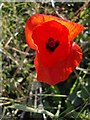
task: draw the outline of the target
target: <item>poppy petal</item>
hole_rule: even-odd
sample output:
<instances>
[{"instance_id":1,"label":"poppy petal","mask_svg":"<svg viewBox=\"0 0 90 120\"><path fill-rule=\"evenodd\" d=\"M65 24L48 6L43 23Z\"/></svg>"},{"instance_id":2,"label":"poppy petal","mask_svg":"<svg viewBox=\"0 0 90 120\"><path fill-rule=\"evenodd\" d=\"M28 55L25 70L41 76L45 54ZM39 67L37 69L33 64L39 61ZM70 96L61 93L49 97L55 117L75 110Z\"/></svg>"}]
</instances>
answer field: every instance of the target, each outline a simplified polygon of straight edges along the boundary
<instances>
[{"instance_id":1,"label":"poppy petal","mask_svg":"<svg viewBox=\"0 0 90 120\"><path fill-rule=\"evenodd\" d=\"M65 26L69 31L68 39L71 41L72 40L85 28L80 24L78 24L74 22L71 22L67 20L59 18L54 16L41 14L36 14L34 15L33 15L27 20L25 28L26 41L29 47L31 47L33 49L37 50L37 46L34 42L32 38L32 33L33 29L34 29L41 24L45 23L46 22L54 20Z\"/></svg>"},{"instance_id":2,"label":"poppy petal","mask_svg":"<svg viewBox=\"0 0 90 120\"><path fill-rule=\"evenodd\" d=\"M32 37L34 41L34 42L38 47L38 49L40 53L40 59L42 60L40 60L43 65L48 66L48 67L53 65L57 63L57 61L61 62L62 61L67 57L70 51L70 48L71 44L69 40L68 42L68 30L65 26L61 24L56 21L53 20L53 21L46 22L39 26L34 30L33 31ZM56 47L55 51L51 51L47 49L46 45L48 41L51 37L54 41L55 43L57 40L58 44L58 47Z\"/></svg>"},{"instance_id":3,"label":"poppy petal","mask_svg":"<svg viewBox=\"0 0 90 120\"><path fill-rule=\"evenodd\" d=\"M34 42L32 38L32 32L29 27L28 23L27 22L25 29L26 41L29 47L35 50L37 50L38 49L36 44Z\"/></svg>"},{"instance_id":4,"label":"poppy petal","mask_svg":"<svg viewBox=\"0 0 90 120\"><path fill-rule=\"evenodd\" d=\"M65 26L67 26L65 27L69 30L69 34L68 38L70 41L74 39L83 29L84 31L84 27L80 24L78 24L74 22L68 21L70 20L63 19L53 16L50 15L46 15L45 14L44 19L45 22L49 20L52 21L50 20L55 20ZM40 15L40 14L39 13L39 15Z\"/></svg>"},{"instance_id":5,"label":"poppy petal","mask_svg":"<svg viewBox=\"0 0 90 120\"><path fill-rule=\"evenodd\" d=\"M34 28L35 30L35 26L36 27L40 24L44 22L43 17L43 16L39 14L34 14L36 15L33 15L26 21L25 30L26 41L29 47L35 50L37 50L37 44L36 46L32 38L32 32Z\"/></svg>"},{"instance_id":6,"label":"poppy petal","mask_svg":"<svg viewBox=\"0 0 90 120\"><path fill-rule=\"evenodd\" d=\"M51 85L54 85L58 83L66 80L76 67L81 62L82 58L82 52L79 46L74 42L72 44L70 53L66 60L65 60L61 62L59 62L55 65L50 68L49 69L46 65L46 67L41 64L39 57L39 53L37 51L36 56L34 62L37 73L37 80L41 82L44 82Z\"/></svg>"}]
</instances>

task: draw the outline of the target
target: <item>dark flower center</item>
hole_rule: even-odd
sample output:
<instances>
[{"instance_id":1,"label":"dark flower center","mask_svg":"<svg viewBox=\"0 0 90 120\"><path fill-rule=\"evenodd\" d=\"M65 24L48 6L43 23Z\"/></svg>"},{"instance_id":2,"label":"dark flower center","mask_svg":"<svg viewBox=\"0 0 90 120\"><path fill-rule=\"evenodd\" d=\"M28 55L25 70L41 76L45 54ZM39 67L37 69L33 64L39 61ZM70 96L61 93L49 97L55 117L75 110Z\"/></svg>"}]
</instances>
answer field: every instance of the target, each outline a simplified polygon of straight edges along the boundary
<instances>
[{"instance_id":1,"label":"dark flower center","mask_svg":"<svg viewBox=\"0 0 90 120\"><path fill-rule=\"evenodd\" d=\"M59 45L59 41L57 40L56 42L53 38L49 38L47 43L46 44L46 50L47 48L50 52L54 52L55 50Z\"/></svg>"}]
</instances>

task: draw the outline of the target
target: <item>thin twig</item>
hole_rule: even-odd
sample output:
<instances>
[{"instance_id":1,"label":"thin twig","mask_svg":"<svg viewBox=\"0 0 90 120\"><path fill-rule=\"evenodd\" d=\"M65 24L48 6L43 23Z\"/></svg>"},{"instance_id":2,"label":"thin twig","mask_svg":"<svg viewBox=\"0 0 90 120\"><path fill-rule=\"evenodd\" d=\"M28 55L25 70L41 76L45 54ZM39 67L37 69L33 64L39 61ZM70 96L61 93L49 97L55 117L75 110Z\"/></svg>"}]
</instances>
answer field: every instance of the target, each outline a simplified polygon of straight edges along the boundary
<instances>
[{"instance_id":1,"label":"thin twig","mask_svg":"<svg viewBox=\"0 0 90 120\"><path fill-rule=\"evenodd\" d=\"M60 117L64 112L65 116L64 114L64 117L68 116L72 113L79 109L83 106L89 105L88 104L88 99L82 104L80 104L82 105L78 107L65 114L64 111L63 113L61 113ZM69 109L69 108L68 107L68 109ZM76 117L77 117L77 116L76 115Z\"/></svg>"},{"instance_id":2,"label":"thin twig","mask_svg":"<svg viewBox=\"0 0 90 120\"><path fill-rule=\"evenodd\" d=\"M86 2L85 3L76 13L77 15L75 15L74 19L71 21L75 21L79 18L78 17L81 13L81 11L82 13L88 4L89 4L90 0L89 0ZM79 14L77 14L77 13L78 13Z\"/></svg>"},{"instance_id":3,"label":"thin twig","mask_svg":"<svg viewBox=\"0 0 90 120\"><path fill-rule=\"evenodd\" d=\"M45 94L39 93L41 94L37 94L37 96L41 96L50 97L67 97L67 95L54 94ZM33 95L34 95L34 94L33 93Z\"/></svg>"},{"instance_id":4,"label":"thin twig","mask_svg":"<svg viewBox=\"0 0 90 120\"><path fill-rule=\"evenodd\" d=\"M89 96L90 98L90 94L87 89L83 84L84 83L82 83L86 75L85 73L82 78L80 77L79 76L77 72L75 71L74 71L76 75L76 76L79 80L79 81L83 88L87 93ZM81 80L82 80L82 81L81 82Z\"/></svg>"},{"instance_id":5,"label":"thin twig","mask_svg":"<svg viewBox=\"0 0 90 120\"><path fill-rule=\"evenodd\" d=\"M5 48L1 48L3 49L0 49L0 52L4 54L5 55L10 59L18 66L19 66L19 64L17 60L14 60L16 59L12 56L11 55L8 51L7 53L7 50Z\"/></svg>"},{"instance_id":6,"label":"thin twig","mask_svg":"<svg viewBox=\"0 0 90 120\"><path fill-rule=\"evenodd\" d=\"M10 106L7 106L7 109L10 108L16 109L23 110L27 112L41 113L45 113L46 114L52 118L54 117L54 114L46 110L40 110L37 108L33 109L35 108L29 107L25 105L15 103Z\"/></svg>"},{"instance_id":7,"label":"thin twig","mask_svg":"<svg viewBox=\"0 0 90 120\"><path fill-rule=\"evenodd\" d=\"M63 19L66 19L62 17L57 10L56 11L55 5L53 0L51 0L51 3L53 8L56 13L57 16Z\"/></svg>"},{"instance_id":8,"label":"thin twig","mask_svg":"<svg viewBox=\"0 0 90 120\"><path fill-rule=\"evenodd\" d=\"M87 69L82 68L78 67L76 67L76 70L79 70L86 74L90 74L90 69L87 68Z\"/></svg>"},{"instance_id":9,"label":"thin twig","mask_svg":"<svg viewBox=\"0 0 90 120\"><path fill-rule=\"evenodd\" d=\"M20 53L24 55L31 55L27 52L24 52L13 47L11 47L7 45L7 46L4 47L7 48Z\"/></svg>"}]
</instances>

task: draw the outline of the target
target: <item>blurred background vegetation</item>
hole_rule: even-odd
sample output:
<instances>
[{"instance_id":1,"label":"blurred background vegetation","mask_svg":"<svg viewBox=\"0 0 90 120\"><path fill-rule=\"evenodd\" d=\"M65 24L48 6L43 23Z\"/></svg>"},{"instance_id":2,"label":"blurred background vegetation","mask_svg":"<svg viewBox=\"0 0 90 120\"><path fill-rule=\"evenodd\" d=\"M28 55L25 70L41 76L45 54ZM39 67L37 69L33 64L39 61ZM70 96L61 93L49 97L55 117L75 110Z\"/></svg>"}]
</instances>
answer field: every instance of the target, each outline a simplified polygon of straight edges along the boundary
<instances>
[{"instance_id":1,"label":"blurred background vegetation","mask_svg":"<svg viewBox=\"0 0 90 120\"><path fill-rule=\"evenodd\" d=\"M0 106L1 106L0 111L2 108L1 120L72 120L90 120L90 3L79 2L73 3L75 2L63 2L65 3L57 2L53 3L49 2L48 3L36 2L6 2L4 3L0 3L0 7L2 15L2 37L1 42L2 46L0 49L0 54L2 54L2 73L1 78L2 84L0 88L1 89ZM25 32L25 26L26 20L32 15L36 13L41 13L53 15L57 16L61 16L70 20L73 21L80 23L85 26L85 29L74 41L78 43L82 49L83 53L83 59L79 66L76 69L65 82L60 83L54 86L50 86L46 84L37 82L35 78L36 76L35 68L33 62L35 55L34 51L33 50L28 48L27 43L26 45L24 30Z\"/></svg>"}]
</instances>

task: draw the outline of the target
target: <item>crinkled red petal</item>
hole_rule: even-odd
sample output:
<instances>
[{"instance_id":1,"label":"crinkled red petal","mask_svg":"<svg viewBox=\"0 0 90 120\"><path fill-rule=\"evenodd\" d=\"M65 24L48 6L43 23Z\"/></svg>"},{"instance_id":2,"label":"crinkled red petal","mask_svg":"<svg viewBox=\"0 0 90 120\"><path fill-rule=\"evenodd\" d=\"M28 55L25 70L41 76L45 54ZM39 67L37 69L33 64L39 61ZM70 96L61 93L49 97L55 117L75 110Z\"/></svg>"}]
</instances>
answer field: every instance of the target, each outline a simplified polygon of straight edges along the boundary
<instances>
[{"instance_id":1,"label":"crinkled red petal","mask_svg":"<svg viewBox=\"0 0 90 120\"><path fill-rule=\"evenodd\" d=\"M33 29L34 29L41 24L45 23L46 22L54 20L60 23L65 26L66 26L69 31L69 35L68 38L70 41L74 39L84 28L81 24L76 24L78 23L73 22L63 19L53 16L49 15L40 14L36 14L32 16L27 20L25 28L26 41L29 47L31 47L33 49L37 50L37 47L34 42L32 38L32 33Z\"/></svg>"},{"instance_id":2,"label":"crinkled red petal","mask_svg":"<svg viewBox=\"0 0 90 120\"><path fill-rule=\"evenodd\" d=\"M38 48L40 55L39 54L41 63L42 64L49 67L50 66L55 65L58 61L60 62L64 60L68 55L70 51L70 47L71 45L69 41L68 40L68 29L63 25L55 21L51 21L44 23L40 26L38 26L33 32L32 37L34 41L34 42L38 47ZM59 46L54 50L56 51L50 52L46 47L46 43L47 43L49 38L53 38L56 42L57 39L59 43Z\"/></svg>"},{"instance_id":3,"label":"crinkled red petal","mask_svg":"<svg viewBox=\"0 0 90 120\"><path fill-rule=\"evenodd\" d=\"M46 83L50 85L54 85L60 82L65 81L77 66L78 66L82 59L82 52L80 48L77 44L73 42L72 45L70 53L66 60L65 60L61 62L57 61L59 62L55 65L54 65L50 68L47 67L49 66L46 67L42 65L39 59L39 54L37 51L36 55L35 60L34 62L37 74L37 79L38 81Z\"/></svg>"}]
</instances>

